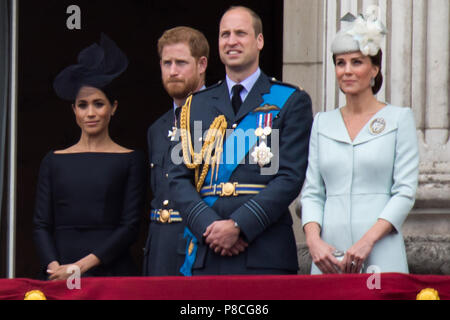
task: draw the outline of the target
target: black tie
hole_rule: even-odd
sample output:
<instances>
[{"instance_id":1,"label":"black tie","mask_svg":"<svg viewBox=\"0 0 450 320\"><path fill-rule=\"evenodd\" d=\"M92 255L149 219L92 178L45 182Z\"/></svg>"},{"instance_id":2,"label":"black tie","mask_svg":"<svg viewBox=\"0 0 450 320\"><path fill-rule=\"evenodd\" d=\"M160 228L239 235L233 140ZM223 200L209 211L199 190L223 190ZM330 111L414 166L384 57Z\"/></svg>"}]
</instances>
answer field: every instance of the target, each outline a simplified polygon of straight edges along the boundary
<instances>
[{"instance_id":1,"label":"black tie","mask_svg":"<svg viewBox=\"0 0 450 320\"><path fill-rule=\"evenodd\" d=\"M237 84L233 86L232 91L233 95L232 96L232 104L234 111L235 115L238 113L239 109L242 104L242 100L240 95L241 91L245 88L242 85L238 84Z\"/></svg>"},{"instance_id":2,"label":"black tie","mask_svg":"<svg viewBox=\"0 0 450 320\"><path fill-rule=\"evenodd\" d=\"M175 124L177 124L179 120L182 107L177 107L175 110Z\"/></svg>"}]
</instances>

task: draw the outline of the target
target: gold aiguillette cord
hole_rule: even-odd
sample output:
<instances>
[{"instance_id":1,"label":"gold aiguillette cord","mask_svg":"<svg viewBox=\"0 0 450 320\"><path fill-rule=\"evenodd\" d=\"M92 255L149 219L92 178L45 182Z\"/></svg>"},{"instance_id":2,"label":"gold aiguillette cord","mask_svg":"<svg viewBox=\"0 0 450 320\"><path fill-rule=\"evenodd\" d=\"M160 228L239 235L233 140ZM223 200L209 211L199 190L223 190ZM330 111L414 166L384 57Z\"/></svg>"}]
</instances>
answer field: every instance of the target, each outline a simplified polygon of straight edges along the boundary
<instances>
[{"instance_id":1,"label":"gold aiguillette cord","mask_svg":"<svg viewBox=\"0 0 450 320\"><path fill-rule=\"evenodd\" d=\"M206 178L211 161L213 165L211 175L211 186L213 175L217 179L218 172L221 159L221 154L223 150L223 141L227 126L226 116L220 115L215 118L209 129L200 153L195 153L192 142L190 130L190 111L192 100L192 94L186 101L185 105L182 108L180 116L180 123L183 158L186 166L188 168L195 171L195 183L197 192L200 192ZM199 176L200 164L201 166L203 158L205 160L200 177ZM215 149L214 156L211 155Z\"/></svg>"}]
</instances>

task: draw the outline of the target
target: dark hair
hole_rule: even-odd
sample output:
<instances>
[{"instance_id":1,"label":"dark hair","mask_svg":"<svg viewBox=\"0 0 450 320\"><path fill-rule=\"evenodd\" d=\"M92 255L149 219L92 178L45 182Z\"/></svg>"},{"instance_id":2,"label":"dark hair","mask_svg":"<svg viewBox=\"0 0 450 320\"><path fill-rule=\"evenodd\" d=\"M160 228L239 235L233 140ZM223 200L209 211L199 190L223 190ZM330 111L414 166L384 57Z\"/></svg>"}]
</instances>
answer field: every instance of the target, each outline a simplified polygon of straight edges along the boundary
<instances>
[{"instance_id":1,"label":"dark hair","mask_svg":"<svg viewBox=\"0 0 450 320\"><path fill-rule=\"evenodd\" d=\"M382 67L382 58L383 54L381 48L377 54L378 55L373 56L369 56L373 65L379 67L379 71L376 77L375 78L375 84L372 88L373 94L377 94L380 90L382 86L383 82Z\"/></svg>"},{"instance_id":2,"label":"dark hair","mask_svg":"<svg viewBox=\"0 0 450 320\"><path fill-rule=\"evenodd\" d=\"M114 102L118 100L118 96L117 92L120 88L120 83L119 85L117 81L113 81L108 84L102 88L97 87L92 85L86 84L81 85L77 92L77 96L83 86L84 87L92 87L101 91L102 91L108 100L111 106L113 106ZM76 96L75 98L72 102L74 105L76 101Z\"/></svg>"},{"instance_id":3,"label":"dark hair","mask_svg":"<svg viewBox=\"0 0 450 320\"><path fill-rule=\"evenodd\" d=\"M114 103L114 102L118 100L118 91L120 87L117 81L113 81L110 83L103 88L99 88L105 95L109 101L111 105L112 107Z\"/></svg>"},{"instance_id":4,"label":"dark hair","mask_svg":"<svg viewBox=\"0 0 450 320\"><path fill-rule=\"evenodd\" d=\"M383 83L382 66L382 60L383 54L381 48L377 54L378 55L373 56L369 56L370 59L373 65L379 67L379 71L377 75L374 80L375 80L375 84L372 88L372 91L375 96L381 89ZM336 64L336 54L333 54L333 60L335 66Z\"/></svg>"}]
</instances>

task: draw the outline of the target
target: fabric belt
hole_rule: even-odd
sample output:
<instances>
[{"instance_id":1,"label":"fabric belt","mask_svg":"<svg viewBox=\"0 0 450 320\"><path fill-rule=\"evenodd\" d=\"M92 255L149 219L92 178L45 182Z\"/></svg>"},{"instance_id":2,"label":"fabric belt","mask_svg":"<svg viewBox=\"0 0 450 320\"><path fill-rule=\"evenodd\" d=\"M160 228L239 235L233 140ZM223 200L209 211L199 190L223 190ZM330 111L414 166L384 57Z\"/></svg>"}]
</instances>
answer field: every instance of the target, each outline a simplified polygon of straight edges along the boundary
<instances>
[{"instance_id":1,"label":"fabric belt","mask_svg":"<svg viewBox=\"0 0 450 320\"><path fill-rule=\"evenodd\" d=\"M223 183L215 185L204 187L201 189L200 194L203 197L212 196L229 197L233 196L257 194L265 188L266 188L266 185L248 184L240 184L236 182L232 183L228 181L227 183Z\"/></svg>"},{"instance_id":2,"label":"fabric belt","mask_svg":"<svg viewBox=\"0 0 450 320\"><path fill-rule=\"evenodd\" d=\"M151 221L154 221L159 222L164 224L168 224L178 222L182 222L182 218L179 212L171 209L152 209L151 212L150 217Z\"/></svg>"}]
</instances>

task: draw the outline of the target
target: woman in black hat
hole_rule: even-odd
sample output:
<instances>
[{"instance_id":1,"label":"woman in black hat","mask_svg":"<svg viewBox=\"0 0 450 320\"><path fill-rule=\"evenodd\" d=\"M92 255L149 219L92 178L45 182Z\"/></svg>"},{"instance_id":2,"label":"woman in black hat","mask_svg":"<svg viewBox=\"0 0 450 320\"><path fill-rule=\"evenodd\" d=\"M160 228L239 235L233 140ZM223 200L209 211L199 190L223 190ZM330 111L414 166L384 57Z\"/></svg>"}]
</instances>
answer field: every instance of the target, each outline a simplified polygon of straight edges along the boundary
<instances>
[{"instance_id":1,"label":"woman in black hat","mask_svg":"<svg viewBox=\"0 0 450 320\"><path fill-rule=\"evenodd\" d=\"M67 149L49 152L42 161L39 176L34 221L35 226L34 237L42 265L42 270L50 280L68 279L75 265L83 276L131 276L137 273L129 251L130 247L136 239L140 215L143 209L145 189L145 171L144 156L142 152L130 150L115 143L109 135L109 121L117 110L118 102L111 97L111 82L121 74L128 66L128 59L112 40L102 34L100 45L94 44L83 50L78 57L78 64L70 66L62 71L54 80L54 89L59 97L73 102L72 108L78 125L81 129L81 137L77 143Z\"/></svg>"}]
</instances>

